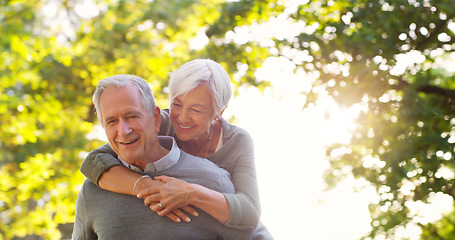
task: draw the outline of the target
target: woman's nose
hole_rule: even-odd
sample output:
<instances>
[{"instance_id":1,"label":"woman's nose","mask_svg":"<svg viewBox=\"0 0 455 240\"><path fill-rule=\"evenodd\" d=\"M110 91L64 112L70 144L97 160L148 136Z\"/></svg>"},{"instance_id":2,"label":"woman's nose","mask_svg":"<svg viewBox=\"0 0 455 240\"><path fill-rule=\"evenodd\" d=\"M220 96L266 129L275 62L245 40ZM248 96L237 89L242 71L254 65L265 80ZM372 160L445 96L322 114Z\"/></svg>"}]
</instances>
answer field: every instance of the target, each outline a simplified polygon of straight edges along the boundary
<instances>
[{"instance_id":1,"label":"woman's nose","mask_svg":"<svg viewBox=\"0 0 455 240\"><path fill-rule=\"evenodd\" d=\"M189 118L189 113L188 115L187 111L183 110L182 112L181 110L178 116L178 119L180 123L185 123Z\"/></svg>"}]
</instances>

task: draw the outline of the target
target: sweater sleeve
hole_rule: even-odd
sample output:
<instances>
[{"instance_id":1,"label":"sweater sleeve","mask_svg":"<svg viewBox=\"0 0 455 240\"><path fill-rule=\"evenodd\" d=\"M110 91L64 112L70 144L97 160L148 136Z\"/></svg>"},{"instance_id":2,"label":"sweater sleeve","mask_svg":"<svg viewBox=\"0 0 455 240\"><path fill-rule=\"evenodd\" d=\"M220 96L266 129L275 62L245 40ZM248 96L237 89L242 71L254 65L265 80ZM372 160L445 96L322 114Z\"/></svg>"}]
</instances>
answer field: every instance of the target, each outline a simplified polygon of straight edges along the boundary
<instances>
[{"instance_id":1,"label":"sweater sleeve","mask_svg":"<svg viewBox=\"0 0 455 240\"><path fill-rule=\"evenodd\" d=\"M81 172L92 182L99 186L98 183L100 177L112 167L117 165L121 165L121 162L117 159L117 155L110 147L107 142L106 144L90 152L84 160L81 166Z\"/></svg>"},{"instance_id":2,"label":"sweater sleeve","mask_svg":"<svg viewBox=\"0 0 455 240\"><path fill-rule=\"evenodd\" d=\"M250 135L245 130L241 130L237 133L229 140L233 145L228 144L230 156L224 156L235 159L230 159L228 160L236 163L231 171L233 183L236 190L235 194L224 193L230 208L230 218L226 225L236 228L247 229L254 229L257 225L259 221L261 211L260 207L259 194L254 159L254 150L253 141Z\"/></svg>"}]
</instances>

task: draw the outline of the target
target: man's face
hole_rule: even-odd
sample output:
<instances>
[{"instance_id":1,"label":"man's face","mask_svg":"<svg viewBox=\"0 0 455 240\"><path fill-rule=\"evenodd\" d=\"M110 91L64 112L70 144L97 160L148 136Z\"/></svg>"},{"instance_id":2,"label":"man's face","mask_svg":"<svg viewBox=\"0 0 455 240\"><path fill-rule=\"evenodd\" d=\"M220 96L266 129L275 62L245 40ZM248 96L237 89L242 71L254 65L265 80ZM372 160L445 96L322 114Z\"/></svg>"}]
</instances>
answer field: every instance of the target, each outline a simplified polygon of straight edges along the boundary
<instances>
[{"instance_id":1,"label":"man's face","mask_svg":"<svg viewBox=\"0 0 455 240\"><path fill-rule=\"evenodd\" d=\"M157 138L157 132L159 131L160 117L160 109L156 107L153 116L149 116L140 99L140 94L137 88L133 84L119 88L115 87L106 89L102 94L100 100L100 109L102 118L102 122L111 148L118 154L121 159L132 165L138 166L142 163L147 163L153 156L154 149L159 146Z\"/></svg>"}]
</instances>

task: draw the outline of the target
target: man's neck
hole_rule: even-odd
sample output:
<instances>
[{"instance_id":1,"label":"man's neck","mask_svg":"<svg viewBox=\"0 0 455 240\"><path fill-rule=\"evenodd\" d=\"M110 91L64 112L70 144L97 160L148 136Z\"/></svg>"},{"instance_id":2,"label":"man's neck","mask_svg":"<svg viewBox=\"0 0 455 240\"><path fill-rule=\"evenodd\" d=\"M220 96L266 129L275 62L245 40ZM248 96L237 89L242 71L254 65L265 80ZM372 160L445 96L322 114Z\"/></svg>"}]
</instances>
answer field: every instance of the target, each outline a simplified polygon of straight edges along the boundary
<instances>
[{"instance_id":1,"label":"man's neck","mask_svg":"<svg viewBox=\"0 0 455 240\"><path fill-rule=\"evenodd\" d=\"M169 153L169 150L159 145L159 149L158 147L157 150L152 151L150 155L146 159L136 162L134 165L142 171L144 171L147 165L148 164L154 162L155 162L161 159Z\"/></svg>"}]
</instances>

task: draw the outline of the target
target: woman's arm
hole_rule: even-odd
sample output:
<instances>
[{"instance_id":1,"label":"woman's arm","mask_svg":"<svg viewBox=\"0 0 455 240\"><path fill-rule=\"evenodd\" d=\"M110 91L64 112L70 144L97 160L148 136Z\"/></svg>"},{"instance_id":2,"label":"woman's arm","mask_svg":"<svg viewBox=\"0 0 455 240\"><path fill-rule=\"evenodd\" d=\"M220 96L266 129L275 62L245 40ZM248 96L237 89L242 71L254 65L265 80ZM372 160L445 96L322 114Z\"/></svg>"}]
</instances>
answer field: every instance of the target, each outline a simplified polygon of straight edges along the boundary
<instances>
[{"instance_id":1,"label":"woman's arm","mask_svg":"<svg viewBox=\"0 0 455 240\"><path fill-rule=\"evenodd\" d=\"M182 180L166 176L159 176L154 178L161 181L166 184L161 186L160 192L152 193L150 188L140 192L139 191L138 197L144 197L145 199L144 203L150 206L152 210L157 212L161 216L167 215L170 211L190 205L201 209L222 223L226 223L229 219L229 206L224 195L221 193L197 184L188 183ZM163 205L152 204L159 202Z\"/></svg>"},{"instance_id":2,"label":"woman's arm","mask_svg":"<svg viewBox=\"0 0 455 240\"><path fill-rule=\"evenodd\" d=\"M131 195L135 195L133 188L137 180L135 193L139 192L149 185L152 191L156 191L160 186L156 184L162 184L158 181L153 181L151 178L138 180L142 175L130 170L123 166L117 158L117 154L110 148L109 144L105 144L89 153L81 165L81 172L91 181L96 184L101 188L109 191Z\"/></svg>"},{"instance_id":3,"label":"woman's arm","mask_svg":"<svg viewBox=\"0 0 455 240\"><path fill-rule=\"evenodd\" d=\"M150 192L155 193L159 191L159 187L164 183L160 181L149 178L138 179L143 176L128 169L122 165L118 159L116 159L117 155L110 147L107 143L105 145L90 152L83 162L81 168L81 172L91 181L103 189L114 192L131 195L135 195L146 188ZM180 222L182 219L188 222L189 220L188 216L178 209L177 209L165 215L176 222ZM195 215L195 210L191 208L182 208L193 215ZM132 188L136 185L135 189Z\"/></svg>"},{"instance_id":4,"label":"woman's arm","mask_svg":"<svg viewBox=\"0 0 455 240\"><path fill-rule=\"evenodd\" d=\"M91 151L84 160L82 164L80 169L83 174L92 182L99 186L99 181L103 173L107 172L111 167L119 165L122 166L121 162L117 159L117 155L110 147L107 143L102 146Z\"/></svg>"},{"instance_id":5,"label":"woman's arm","mask_svg":"<svg viewBox=\"0 0 455 240\"><path fill-rule=\"evenodd\" d=\"M229 220L225 225L234 226L248 226L252 228L256 227L259 221L261 212L259 194L256 175L256 172L254 164L254 154L252 149L250 152L241 156L233 172L232 177L233 183L236 190L235 194L226 193L224 195L230 207L230 215Z\"/></svg>"},{"instance_id":6,"label":"woman's arm","mask_svg":"<svg viewBox=\"0 0 455 240\"><path fill-rule=\"evenodd\" d=\"M221 193L197 184L188 183L184 181L171 177L165 176L158 176L153 179L159 180L164 182L159 191L154 193L149 189L139 192L138 197L145 199L144 203L149 206L154 211L163 216L176 209L191 205L200 209L206 212L220 222L234 228L243 229L254 229L258 223L260 215L259 198L256 181L254 165L247 164L252 157L250 154L243 154L244 159L240 159L235 170L234 186L236 187L236 194ZM162 205L154 204L158 202Z\"/></svg>"},{"instance_id":7,"label":"woman's arm","mask_svg":"<svg viewBox=\"0 0 455 240\"><path fill-rule=\"evenodd\" d=\"M124 167L117 158L117 154L110 148L109 144L106 144L90 152L81 165L81 172L91 181L96 184L101 188L110 191L130 195L134 195L133 188L136 182L141 175ZM152 180L149 181L145 180L138 181L136 193L144 188L148 184L154 185ZM156 190L154 187L152 191Z\"/></svg>"},{"instance_id":8,"label":"woman's arm","mask_svg":"<svg viewBox=\"0 0 455 240\"><path fill-rule=\"evenodd\" d=\"M254 144L250 135L244 130L234 126L235 132L231 138L226 143L226 152L233 161L228 162L226 167L231 174L233 183L236 190L236 194L224 194L230 207L230 217L226 225L236 227L244 227L255 228L259 222L261 211L260 206L259 193L256 174L254 155Z\"/></svg>"},{"instance_id":9,"label":"woman's arm","mask_svg":"<svg viewBox=\"0 0 455 240\"><path fill-rule=\"evenodd\" d=\"M154 181L150 178L146 178L138 179L143 176L122 166L112 166L108 171L103 174L99 180L99 184L100 188L110 191L135 196L137 192L142 190L148 186L148 185L152 186L152 191L156 191L157 185L159 183L153 183Z\"/></svg>"},{"instance_id":10,"label":"woman's arm","mask_svg":"<svg viewBox=\"0 0 455 240\"><path fill-rule=\"evenodd\" d=\"M220 193L196 184L192 184L170 177L155 177L155 179L160 180L166 183L156 195L147 190L139 193L138 196L145 198L145 203L151 205L151 209L162 215L167 213L173 209L188 205L191 205L199 208L206 212L219 221L233 228L248 229L254 229L259 222L260 214L259 195L254 160L254 148L252 140L248 133L243 130L236 128L236 132L218 152L209 157L213 162L229 171L232 175L232 179L236 190L235 194ZM162 202L163 209L157 204L152 204L154 202Z\"/></svg>"},{"instance_id":11,"label":"woman's arm","mask_svg":"<svg viewBox=\"0 0 455 240\"><path fill-rule=\"evenodd\" d=\"M193 188L194 188L196 193L191 205L199 208L203 210L216 219L222 223L228 222L230 213L229 208L228 202L223 194L205 187L196 184L192 184Z\"/></svg>"}]
</instances>

